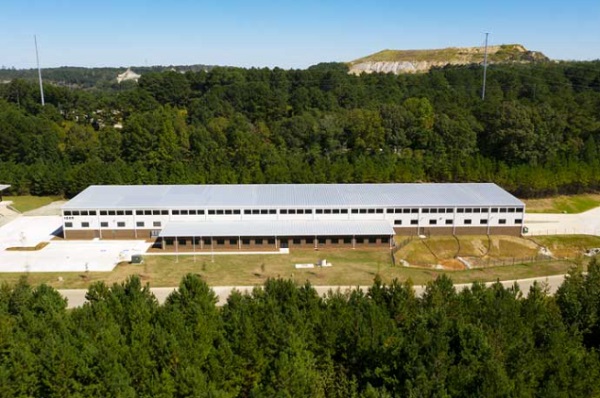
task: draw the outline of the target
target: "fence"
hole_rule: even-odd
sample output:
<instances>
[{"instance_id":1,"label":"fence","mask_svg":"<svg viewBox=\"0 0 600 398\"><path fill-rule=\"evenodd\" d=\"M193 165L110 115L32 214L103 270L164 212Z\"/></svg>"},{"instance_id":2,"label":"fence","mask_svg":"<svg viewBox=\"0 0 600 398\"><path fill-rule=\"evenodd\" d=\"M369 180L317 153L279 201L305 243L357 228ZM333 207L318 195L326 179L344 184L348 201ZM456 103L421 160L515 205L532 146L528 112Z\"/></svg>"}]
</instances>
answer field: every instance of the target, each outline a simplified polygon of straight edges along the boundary
<instances>
[{"instance_id":1,"label":"fence","mask_svg":"<svg viewBox=\"0 0 600 398\"><path fill-rule=\"evenodd\" d=\"M482 259L469 257L468 260L472 267L470 268L474 269L492 267L516 265L525 265L535 263L541 263L545 262L547 263L563 261L574 261L579 257L564 257L556 258L545 256L534 256L530 257L497 259Z\"/></svg>"},{"instance_id":2,"label":"fence","mask_svg":"<svg viewBox=\"0 0 600 398\"><path fill-rule=\"evenodd\" d=\"M579 228L552 228L528 227L528 232L523 234L525 236L535 236L558 235L593 235L600 236L600 228L587 228L583 227Z\"/></svg>"}]
</instances>

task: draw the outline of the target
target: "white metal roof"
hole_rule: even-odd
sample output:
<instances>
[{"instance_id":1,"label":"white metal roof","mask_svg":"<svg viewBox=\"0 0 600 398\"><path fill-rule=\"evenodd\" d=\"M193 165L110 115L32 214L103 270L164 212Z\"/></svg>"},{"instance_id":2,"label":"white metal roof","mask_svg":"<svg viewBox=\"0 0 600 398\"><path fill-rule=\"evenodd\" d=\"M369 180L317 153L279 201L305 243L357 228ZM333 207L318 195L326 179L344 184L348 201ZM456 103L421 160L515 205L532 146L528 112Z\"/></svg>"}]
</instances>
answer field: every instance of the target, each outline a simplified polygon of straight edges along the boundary
<instances>
[{"instance_id":1,"label":"white metal roof","mask_svg":"<svg viewBox=\"0 0 600 398\"><path fill-rule=\"evenodd\" d=\"M76 209L153 208L157 209L182 208L261 208L288 207L292 208L339 207L354 206L358 207L429 206L524 206L522 202L495 184L491 183L412 183L410 184L273 184L251 185L144 185L122 186L90 186L62 207L65 209Z\"/></svg>"},{"instance_id":2,"label":"white metal roof","mask_svg":"<svg viewBox=\"0 0 600 398\"><path fill-rule=\"evenodd\" d=\"M0 184L0 191L2 191L10 187L10 185Z\"/></svg>"},{"instance_id":3,"label":"white metal roof","mask_svg":"<svg viewBox=\"0 0 600 398\"><path fill-rule=\"evenodd\" d=\"M374 235L395 235L394 231L389 222L384 220L378 221L315 221L282 221L205 221L201 222L179 221L170 221L164 226L159 235L161 237L188 237L192 236L201 237L233 237L250 236L254 237L273 236L332 236L355 235L359 236Z\"/></svg>"}]
</instances>

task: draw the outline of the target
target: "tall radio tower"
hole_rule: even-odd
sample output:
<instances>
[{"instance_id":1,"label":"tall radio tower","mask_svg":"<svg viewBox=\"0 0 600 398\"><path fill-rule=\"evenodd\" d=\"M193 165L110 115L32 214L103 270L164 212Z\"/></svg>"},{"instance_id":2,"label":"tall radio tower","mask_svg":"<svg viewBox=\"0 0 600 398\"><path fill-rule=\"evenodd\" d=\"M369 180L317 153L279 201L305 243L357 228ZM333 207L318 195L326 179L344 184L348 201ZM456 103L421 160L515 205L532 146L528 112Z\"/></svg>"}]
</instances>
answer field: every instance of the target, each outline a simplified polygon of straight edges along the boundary
<instances>
[{"instance_id":1,"label":"tall radio tower","mask_svg":"<svg viewBox=\"0 0 600 398\"><path fill-rule=\"evenodd\" d=\"M37 44L37 40L36 35L34 35L34 39L36 54L36 58L38 71L39 83L41 99L41 102L42 106L45 106L44 94L43 90L42 77L40 65L39 61L39 57Z\"/></svg>"}]
</instances>

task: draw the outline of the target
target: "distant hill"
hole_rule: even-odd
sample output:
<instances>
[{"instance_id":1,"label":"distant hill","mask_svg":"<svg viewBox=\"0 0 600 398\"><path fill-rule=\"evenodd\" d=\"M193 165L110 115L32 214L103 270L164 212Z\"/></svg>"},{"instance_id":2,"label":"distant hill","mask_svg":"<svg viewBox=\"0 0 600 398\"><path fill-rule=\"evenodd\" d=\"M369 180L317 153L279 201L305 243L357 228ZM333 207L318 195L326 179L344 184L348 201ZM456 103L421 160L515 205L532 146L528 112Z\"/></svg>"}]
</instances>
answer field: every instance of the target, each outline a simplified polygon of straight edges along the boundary
<instances>
[{"instance_id":1,"label":"distant hill","mask_svg":"<svg viewBox=\"0 0 600 398\"><path fill-rule=\"evenodd\" d=\"M176 66L165 66L133 67L129 68L121 67L102 67L96 68L72 67L44 68L42 71L44 81L64 86L80 88L108 88L119 85L117 79L119 75L127 75L128 71L134 75L141 75L151 72L160 72L169 70L179 72L207 70L214 68L214 66L197 64L198 65ZM0 68L0 83L6 83L18 78L29 80L37 80L37 69L16 69Z\"/></svg>"},{"instance_id":2,"label":"distant hill","mask_svg":"<svg viewBox=\"0 0 600 398\"><path fill-rule=\"evenodd\" d=\"M451 48L424 50L384 50L368 56L349 62L349 72L354 74L380 72L397 74L426 72L433 67L442 67L448 65L462 65L483 63L484 57L484 47L468 47L464 48L450 47ZM546 62L550 59L540 52L527 50L522 44L506 44L504 45L488 46L488 63L517 63Z\"/></svg>"}]
</instances>

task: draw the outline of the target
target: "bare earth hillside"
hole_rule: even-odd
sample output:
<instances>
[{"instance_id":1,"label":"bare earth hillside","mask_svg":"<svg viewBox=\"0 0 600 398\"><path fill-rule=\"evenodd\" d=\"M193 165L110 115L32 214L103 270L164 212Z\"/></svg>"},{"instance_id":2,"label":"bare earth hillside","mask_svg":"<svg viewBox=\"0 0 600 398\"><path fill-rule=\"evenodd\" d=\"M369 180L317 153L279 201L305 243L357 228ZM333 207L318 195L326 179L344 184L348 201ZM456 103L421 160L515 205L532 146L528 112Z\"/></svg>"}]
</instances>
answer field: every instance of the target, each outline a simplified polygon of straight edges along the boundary
<instances>
[{"instance_id":1,"label":"bare earth hillside","mask_svg":"<svg viewBox=\"0 0 600 398\"><path fill-rule=\"evenodd\" d=\"M350 73L355 74L380 72L397 74L426 72L433 67L442 67L448 65L462 65L483 63L484 55L484 47L471 47L461 48L451 47L451 48L427 50L386 50L349 62ZM520 44L488 46L488 63L518 63L545 62L550 60L540 52L530 51Z\"/></svg>"}]
</instances>

